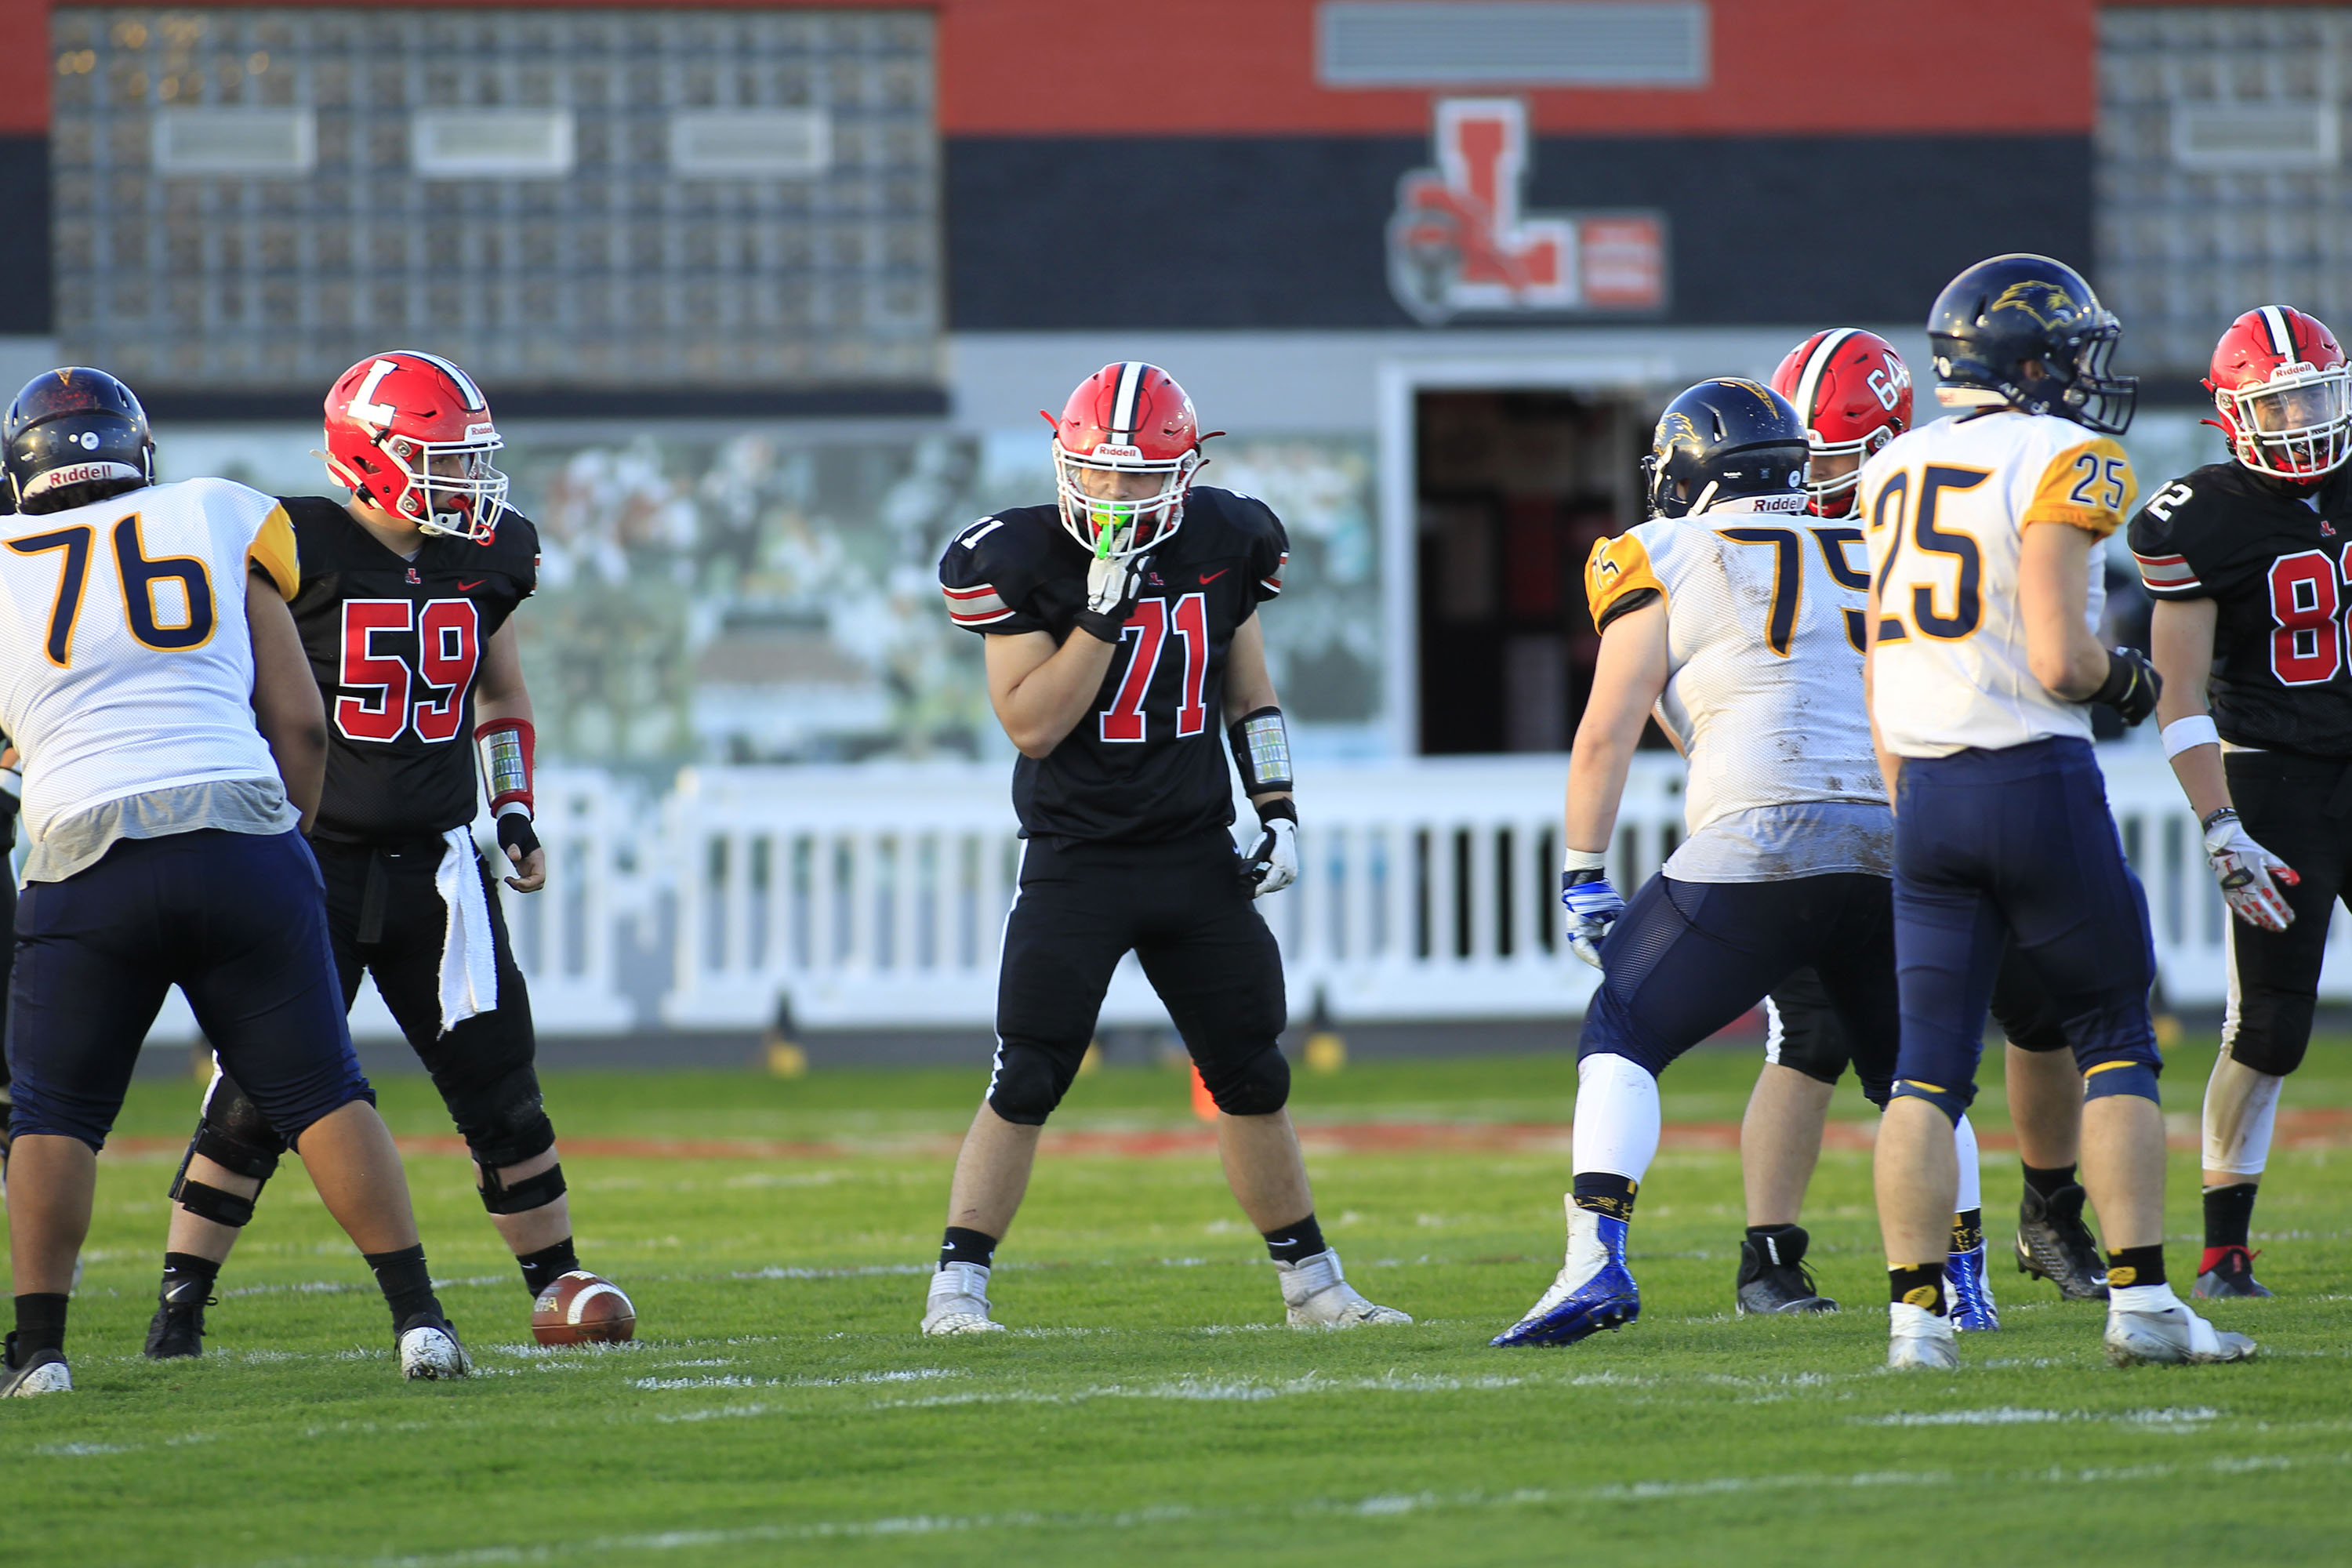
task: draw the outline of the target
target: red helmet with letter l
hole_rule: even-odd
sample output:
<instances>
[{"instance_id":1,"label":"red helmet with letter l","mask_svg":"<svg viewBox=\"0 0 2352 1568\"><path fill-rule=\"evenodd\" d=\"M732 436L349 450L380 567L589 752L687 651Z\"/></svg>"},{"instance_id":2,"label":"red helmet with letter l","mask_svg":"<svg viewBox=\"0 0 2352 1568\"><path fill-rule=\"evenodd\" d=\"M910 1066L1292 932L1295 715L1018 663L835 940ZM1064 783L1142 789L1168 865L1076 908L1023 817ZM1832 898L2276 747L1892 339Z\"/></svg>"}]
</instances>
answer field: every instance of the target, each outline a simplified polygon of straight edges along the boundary
<instances>
[{"instance_id":1,"label":"red helmet with letter l","mask_svg":"<svg viewBox=\"0 0 2352 1568\"><path fill-rule=\"evenodd\" d=\"M1853 512L1862 462L1911 426L1913 405L1912 376L1897 351L1884 338L1861 329L1843 328L1815 333L1789 353L1772 376L1770 386L1790 401L1806 425L1810 451L1809 489L1811 512L1823 517L1843 517Z\"/></svg>"},{"instance_id":2,"label":"red helmet with letter l","mask_svg":"<svg viewBox=\"0 0 2352 1568\"><path fill-rule=\"evenodd\" d=\"M325 459L334 480L426 532L489 543L505 508L509 480L491 461L502 444L482 391L456 363L416 351L392 351L361 360L338 377L325 398Z\"/></svg>"},{"instance_id":3,"label":"red helmet with letter l","mask_svg":"<svg viewBox=\"0 0 2352 1568\"><path fill-rule=\"evenodd\" d=\"M2316 480L2342 465L2352 447L2352 384L2348 384L2346 354L2328 328L2315 317L2287 306L2263 306L2242 314L2219 340L2205 384L2213 394L2219 419L2206 421L2223 430L2237 461L2251 470L2291 480Z\"/></svg>"},{"instance_id":4,"label":"red helmet with letter l","mask_svg":"<svg viewBox=\"0 0 2352 1568\"><path fill-rule=\"evenodd\" d=\"M1059 418L1040 412L1055 426L1054 451L1060 513L1066 530L1097 559L1114 559L1150 550L1172 536L1181 522L1185 497L1202 461L1197 420L1189 395L1164 370L1141 361L1110 363L1090 376L1071 394Z\"/></svg>"}]
</instances>

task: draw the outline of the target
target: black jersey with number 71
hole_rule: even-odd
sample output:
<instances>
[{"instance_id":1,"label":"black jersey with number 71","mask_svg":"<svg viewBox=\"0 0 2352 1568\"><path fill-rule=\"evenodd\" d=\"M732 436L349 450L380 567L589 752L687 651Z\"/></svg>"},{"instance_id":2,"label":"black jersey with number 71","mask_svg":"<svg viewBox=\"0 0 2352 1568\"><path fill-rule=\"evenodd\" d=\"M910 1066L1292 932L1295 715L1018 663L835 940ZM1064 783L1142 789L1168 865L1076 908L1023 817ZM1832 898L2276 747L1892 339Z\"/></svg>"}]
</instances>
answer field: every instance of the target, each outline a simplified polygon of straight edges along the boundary
<instances>
[{"instance_id":1,"label":"black jersey with number 71","mask_svg":"<svg viewBox=\"0 0 2352 1568\"><path fill-rule=\"evenodd\" d=\"M295 527L301 585L290 606L325 704L329 743L326 780L313 835L336 841L416 840L472 822L478 809L473 735L473 690L487 644L536 584L539 538L530 520L509 509L488 546L448 536L427 536L414 559L404 559L382 544L333 500L316 497L282 499Z\"/></svg>"},{"instance_id":2,"label":"black jersey with number 71","mask_svg":"<svg viewBox=\"0 0 2352 1568\"><path fill-rule=\"evenodd\" d=\"M1159 842L1231 824L1234 814L1221 702L1226 656L1235 631L1264 601L1278 595L1288 545L1281 522L1262 500L1220 489L1196 487L1189 494L1181 528L1150 559L1146 584L1090 711L1046 758L1021 758L1013 776L1013 802L1025 835L1089 841ZM1045 632L1059 644L1074 634L1074 618L1085 601L1089 555L1063 527L1055 507L1037 506L1001 511L961 529L943 552L939 575L954 624L987 636Z\"/></svg>"}]
</instances>

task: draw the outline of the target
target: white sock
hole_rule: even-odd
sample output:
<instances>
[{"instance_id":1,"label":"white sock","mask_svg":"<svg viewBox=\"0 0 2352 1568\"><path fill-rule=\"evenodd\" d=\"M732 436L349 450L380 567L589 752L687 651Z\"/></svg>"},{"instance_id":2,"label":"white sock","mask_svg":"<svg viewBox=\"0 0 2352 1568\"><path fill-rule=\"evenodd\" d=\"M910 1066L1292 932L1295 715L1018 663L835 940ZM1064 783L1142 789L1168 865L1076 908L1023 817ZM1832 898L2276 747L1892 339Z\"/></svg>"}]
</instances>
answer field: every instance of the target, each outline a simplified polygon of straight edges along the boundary
<instances>
[{"instance_id":1,"label":"white sock","mask_svg":"<svg viewBox=\"0 0 2352 1568\"><path fill-rule=\"evenodd\" d=\"M2283 1078L2246 1068L2225 1048L2217 1058L2205 1093L2202 1115L2203 1168L2251 1178L2259 1176L2265 1168Z\"/></svg>"},{"instance_id":2,"label":"white sock","mask_svg":"<svg viewBox=\"0 0 2352 1568\"><path fill-rule=\"evenodd\" d=\"M1955 1206L1956 1214L1981 1208L1981 1173L1977 1136L1966 1115L1958 1120L1954 1131L1955 1151L1958 1166L1958 1183Z\"/></svg>"},{"instance_id":3,"label":"white sock","mask_svg":"<svg viewBox=\"0 0 2352 1568\"><path fill-rule=\"evenodd\" d=\"M2110 1311L2159 1311L2182 1305L2168 1281L2162 1284L2110 1288Z\"/></svg>"},{"instance_id":4,"label":"white sock","mask_svg":"<svg viewBox=\"0 0 2352 1568\"><path fill-rule=\"evenodd\" d=\"M1659 1145L1662 1118L1657 1079L1645 1068L1621 1055L1599 1054L1584 1058L1579 1064L1579 1087L1573 1119L1571 1168L1576 1174L1601 1173L1621 1175L1637 1184L1643 1178Z\"/></svg>"}]
</instances>

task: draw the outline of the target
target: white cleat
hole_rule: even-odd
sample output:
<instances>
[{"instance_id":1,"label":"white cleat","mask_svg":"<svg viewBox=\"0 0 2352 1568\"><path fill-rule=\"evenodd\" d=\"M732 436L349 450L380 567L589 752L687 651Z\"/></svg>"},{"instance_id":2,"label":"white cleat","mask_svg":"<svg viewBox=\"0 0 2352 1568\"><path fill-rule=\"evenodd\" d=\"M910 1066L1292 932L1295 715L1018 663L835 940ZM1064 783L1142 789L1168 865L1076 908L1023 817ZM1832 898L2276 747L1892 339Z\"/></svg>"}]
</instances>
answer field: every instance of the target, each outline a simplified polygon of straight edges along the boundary
<instances>
[{"instance_id":1,"label":"white cleat","mask_svg":"<svg viewBox=\"0 0 2352 1568\"><path fill-rule=\"evenodd\" d=\"M1330 1248L1295 1263L1276 1262L1288 1324L1294 1328L1342 1329L1370 1325L1397 1325L1412 1323L1409 1313L1371 1302L1346 1282L1338 1253Z\"/></svg>"},{"instance_id":2,"label":"white cleat","mask_svg":"<svg viewBox=\"0 0 2352 1568\"><path fill-rule=\"evenodd\" d=\"M1936 1315L1927 1309L1906 1302L1890 1303L1890 1338L1887 1364L1891 1370L1955 1370L1959 1366L1954 1326L1948 1317Z\"/></svg>"},{"instance_id":3,"label":"white cleat","mask_svg":"<svg viewBox=\"0 0 2352 1568\"><path fill-rule=\"evenodd\" d=\"M919 1331L928 1336L1003 1331L1004 1326L992 1320L986 1288L992 1271L988 1267L963 1262L943 1264L932 1277Z\"/></svg>"},{"instance_id":4,"label":"white cleat","mask_svg":"<svg viewBox=\"0 0 2352 1568\"><path fill-rule=\"evenodd\" d=\"M397 1342L402 1375L405 1380L437 1381L467 1377L473 1373L473 1363L458 1338L453 1323L420 1317L400 1332Z\"/></svg>"},{"instance_id":5,"label":"white cleat","mask_svg":"<svg viewBox=\"0 0 2352 1568\"><path fill-rule=\"evenodd\" d=\"M2249 1336L2219 1331L2176 1299L2168 1307L2132 1310L2111 1305L2103 1338L2109 1362L2117 1368L2141 1364L2199 1364L2231 1363L2253 1359L2258 1346Z\"/></svg>"}]
</instances>

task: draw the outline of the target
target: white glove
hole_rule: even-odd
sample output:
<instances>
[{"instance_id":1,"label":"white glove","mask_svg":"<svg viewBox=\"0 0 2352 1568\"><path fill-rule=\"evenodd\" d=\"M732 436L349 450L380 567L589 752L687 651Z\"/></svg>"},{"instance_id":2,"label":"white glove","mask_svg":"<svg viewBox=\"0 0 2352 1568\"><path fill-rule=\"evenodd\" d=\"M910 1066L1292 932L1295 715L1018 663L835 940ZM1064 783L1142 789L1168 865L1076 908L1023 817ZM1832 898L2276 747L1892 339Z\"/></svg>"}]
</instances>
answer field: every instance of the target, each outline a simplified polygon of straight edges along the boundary
<instances>
[{"instance_id":1,"label":"white glove","mask_svg":"<svg viewBox=\"0 0 2352 1568\"><path fill-rule=\"evenodd\" d=\"M1560 899L1569 910L1568 937L1571 949L1579 958L1596 968L1601 967L1601 947L1626 906L1605 875L1605 857L1600 853L1569 850L1564 855Z\"/></svg>"},{"instance_id":2,"label":"white glove","mask_svg":"<svg viewBox=\"0 0 2352 1568\"><path fill-rule=\"evenodd\" d=\"M1240 860L1240 873L1244 884L1251 889L1253 898L1281 890L1296 882L1299 868L1297 844L1295 809L1287 800L1276 800L1260 808L1261 836L1255 848Z\"/></svg>"},{"instance_id":3,"label":"white glove","mask_svg":"<svg viewBox=\"0 0 2352 1568\"><path fill-rule=\"evenodd\" d=\"M1075 619L1078 625L1101 640L1117 645L1146 584L1150 555L1093 558L1088 568L1087 602Z\"/></svg>"},{"instance_id":4,"label":"white glove","mask_svg":"<svg viewBox=\"0 0 2352 1568\"><path fill-rule=\"evenodd\" d=\"M2260 930L2283 932L2294 918L2282 889L2298 885L2300 875L2247 835L2235 810L2224 807L2203 820L2205 848L2226 902L2236 916Z\"/></svg>"}]
</instances>

